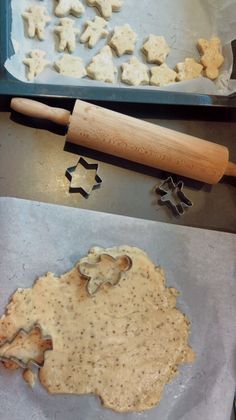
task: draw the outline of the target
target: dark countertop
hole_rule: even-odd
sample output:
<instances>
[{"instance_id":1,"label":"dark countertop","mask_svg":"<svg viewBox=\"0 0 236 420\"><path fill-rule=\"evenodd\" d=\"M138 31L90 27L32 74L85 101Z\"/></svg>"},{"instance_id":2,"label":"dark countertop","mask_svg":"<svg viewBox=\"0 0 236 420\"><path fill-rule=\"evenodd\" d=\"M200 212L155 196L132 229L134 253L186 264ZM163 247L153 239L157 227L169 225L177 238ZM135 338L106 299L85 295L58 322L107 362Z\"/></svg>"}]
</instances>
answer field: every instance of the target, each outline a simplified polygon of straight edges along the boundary
<instances>
[{"instance_id":1,"label":"dark countertop","mask_svg":"<svg viewBox=\"0 0 236 420\"><path fill-rule=\"evenodd\" d=\"M9 110L9 100L1 98L0 124L0 196L11 196L107 212L154 220L233 232L236 232L236 179L223 179L219 184L212 186L191 181L185 179L185 191L194 204L181 218L174 217L169 209L157 203L158 197L153 190L156 184L166 178L168 174L118 159L116 159L76 147L65 146L65 130L59 128L43 122L27 119L15 114L11 117ZM197 136L227 146L230 152L230 160L236 162L236 109L184 108L157 106L137 106L106 104L107 106L160 125ZM91 196L87 199L77 193L69 194L69 182L65 176L65 172L67 168L76 164L80 154L94 162L99 162L99 174L103 181L100 188L92 192ZM51 104L73 109L73 101L62 101L58 99L47 101Z\"/></svg>"}]
</instances>

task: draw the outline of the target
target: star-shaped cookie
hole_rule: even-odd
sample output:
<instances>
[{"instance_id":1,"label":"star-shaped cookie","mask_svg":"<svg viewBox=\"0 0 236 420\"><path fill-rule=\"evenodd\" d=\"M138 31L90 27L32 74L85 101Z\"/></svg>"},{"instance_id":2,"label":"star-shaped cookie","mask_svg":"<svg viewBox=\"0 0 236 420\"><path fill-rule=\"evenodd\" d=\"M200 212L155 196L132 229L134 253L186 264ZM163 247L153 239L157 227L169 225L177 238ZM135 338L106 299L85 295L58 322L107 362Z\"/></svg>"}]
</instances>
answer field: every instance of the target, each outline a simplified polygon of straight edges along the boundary
<instances>
[{"instance_id":1,"label":"star-shaped cookie","mask_svg":"<svg viewBox=\"0 0 236 420\"><path fill-rule=\"evenodd\" d=\"M194 79L200 77L202 73L203 67L203 66L195 61L195 59L191 58L186 58L185 61L176 65L177 76L177 80L180 81L185 81Z\"/></svg>"},{"instance_id":2,"label":"star-shaped cookie","mask_svg":"<svg viewBox=\"0 0 236 420\"><path fill-rule=\"evenodd\" d=\"M58 4L55 9L55 15L59 17L63 17L69 14L71 14L77 17L81 16L84 13L85 9L83 5L80 0L58 0Z\"/></svg>"},{"instance_id":3,"label":"star-shaped cookie","mask_svg":"<svg viewBox=\"0 0 236 420\"><path fill-rule=\"evenodd\" d=\"M88 5L96 7L104 18L107 19L108 19L112 16L112 12L118 12L121 8L123 4L123 0L87 0Z\"/></svg>"},{"instance_id":4,"label":"star-shaped cookie","mask_svg":"<svg viewBox=\"0 0 236 420\"><path fill-rule=\"evenodd\" d=\"M150 84L156 86L163 86L167 85L176 81L177 74L174 70L170 69L168 65L164 62L163 64L159 66L155 66L151 68L151 73Z\"/></svg>"},{"instance_id":5,"label":"star-shaped cookie","mask_svg":"<svg viewBox=\"0 0 236 420\"><path fill-rule=\"evenodd\" d=\"M63 75L72 77L81 78L87 75L86 69L85 69L83 61L80 57L76 56L72 56L69 54L64 54L59 60L54 63L54 65L58 72Z\"/></svg>"},{"instance_id":6,"label":"star-shaped cookie","mask_svg":"<svg viewBox=\"0 0 236 420\"><path fill-rule=\"evenodd\" d=\"M28 80L30 81L37 77L44 69L44 67L51 63L50 62L44 58L46 54L46 52L42 50L38 50L34 49L36 50L31 50L28 55L30 56L22 61L29 68L27 76Z\"/></svg>"},{"instance_id":7,"label":"star-shaped cookie","mask_svg":"<svg viewBox=\"0 0 236 420\"><path fill-rule=\"evenodd\" d=\"M105 29L107 26L107 21L101 17L98 16L97 15L93 21L86 21L85 25L86 27L85 31L82 34L80 38L80 42L83 43L88 43L88 48L93 48L99 40L99 39L107 36L109 32Z\"/></svg>"},{"instance_id":8,"label":"star-shaped cookie","mask_svg":"<svg viewBox=\"0 0 236 420\"><path fill-rule=\"evenodd\" d=\"M201 55L201 63L205 69L204 73L209 79L214 80L219 76L219 70L224 62L224 58L222 54L222 50L221 43L220 39L217 37L213 37L210 41L203 39L199 39L197 45L199 52Z\"/></svg>"},{"instance_id":9,"label":"star-shaped cookie","mask_svg":"<svg viewBox=\"0 0 236 420\"><path fill-rule=\"evenodd\" d=\"M28 36L33 39L36 35L40 41L44 39L44 31L45 27L51 20L51 18L45 13L47 13L45 7L41 5L33 5L29 7L27 11L22 14L22 17L27 21L28 25Z\"/></svg>"},{"instance_id":10,"label":"star-shaped cookie","mask_svg":"<svg viewBox=\"0 0 236 420\"><path fill-rule=\"evenodd\" d=\"M147 66L139 61L136 57L132 57L127 63L123 63L121 67L122 68L122 72L121 79L124 83L135 86L149 84L149 70Z\"/></svg>"},{"instance_id":11,"label":"star-shaped cookie","mask_svg":"<svg viewBox=\"0 0 236 420\"><path fill-rule=\"evenodd\" d=\"M111 39L110 40L109 44L116 52L118 56L120 56L127 53L127 54L131 54L134 52L135 46L137 40L137 36L135 32L132 29L129 24L126 24L122 26L115 26L113 35Z\"/></svg>"},{"instance_id":12,"label":"star-shaped cookie","mask_svg":"<svg viewBox=\"0 0 236 420\"><path fill-rule=\"evenodd\" d=\"M113 62L113 58L111 48L108 46L106 46L101 49L99 53L92 58L92 61L87 68L87 73L90 78L97 80L111 83L115 83L116 79L117 69Z\"/></svg>"},{"instance_id":13,"label":"star-shaped cookie","mask_svg":"<svg viewBox=\"0 0 236 420\"><path fill-rule=\"evenodd\" d=\"M162 36L158 36L151 34L148 39L144 44L142 48L143 53L146 55L147 60L149 63L162 64L164 63L170 51L170 49L164 37Z\"/></svg>"}]
</instances>

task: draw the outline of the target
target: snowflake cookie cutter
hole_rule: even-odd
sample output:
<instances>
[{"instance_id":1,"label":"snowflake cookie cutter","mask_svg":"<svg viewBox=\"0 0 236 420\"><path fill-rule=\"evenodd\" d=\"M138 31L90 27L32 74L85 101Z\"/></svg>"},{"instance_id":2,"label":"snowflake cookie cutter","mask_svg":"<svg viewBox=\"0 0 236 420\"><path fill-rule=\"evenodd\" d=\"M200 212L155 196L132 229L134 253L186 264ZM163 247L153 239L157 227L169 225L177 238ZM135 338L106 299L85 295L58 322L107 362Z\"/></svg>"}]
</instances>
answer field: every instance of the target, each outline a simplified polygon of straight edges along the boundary
<instances>
[{"instance_id":1,"label":"snowflake cookie cutter","mask_svg":"<svg viewBox=\"0 0 236 420\"><path fill-rule=\"evenodd\" d=\"M171 209L174 215L181 216L185 213L185 209L193 206L192 202L186 195L183 190L184 186L184 181L179 181L178 183L174 183L173 178L170 176L159 185L155 187L156 193L161 195L160 199L160 203L168 205Z\"/></svg>"}]
</instances>

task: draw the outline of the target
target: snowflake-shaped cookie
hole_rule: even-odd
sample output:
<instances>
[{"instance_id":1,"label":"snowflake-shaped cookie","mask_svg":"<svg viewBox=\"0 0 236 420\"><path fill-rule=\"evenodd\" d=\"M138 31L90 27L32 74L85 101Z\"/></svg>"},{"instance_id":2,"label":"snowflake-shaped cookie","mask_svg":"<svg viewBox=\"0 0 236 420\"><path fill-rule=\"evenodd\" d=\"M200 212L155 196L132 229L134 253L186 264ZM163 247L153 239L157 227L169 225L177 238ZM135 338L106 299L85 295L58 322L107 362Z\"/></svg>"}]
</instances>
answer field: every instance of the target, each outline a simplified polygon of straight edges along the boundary
<instances>
[{"instance_id":1,"label":"snowflake-shaped cookie","mask_svg":"<svg viewBox=\"0 0 236 420\"><path fill-rule=\"evenodd\" d=\"M112 83L114 83L116 80L117 69L113 62L111 48L108 46L104 46L101 50L97 55L93 57L92 61L89 65L87 69L88 76L96 80Z\"/></svg>"},{"instance_id":2,"label":"snowflake-shaped cookie","mask_svg":"<svg viewBox=\"0 0 236 420\"><path fill-rule=\"evenodd\" d=\"M139 61L136 57L132 57L127 63L123 63L121 67L122 68L122 72L121 79L124 83L135 86L149 84L149 70L147 66Z\"/></svg>"},{"instance_id":3,"label":"snowflake-shaped cookie","mask_svg":"<svg viewBox=\"0 0 236 420\"><path fill-rule=\"evenodd\" d=\"M56 16L61 17L71 14L77 17L81 16L84 12L85 9L83 5L80 0L58 0L59 2L57 6L56 5L55 14Z\"/></svg>"},{"instance_id":4,"label":"snowflake-shaped cookie","mask_svg":"<svg viewBox=\"0 0 236 420\"><path fill-rule=\"evenodd\" d=\"M137 36L135 32L132 29L129 24L126 24L122 26L117 26L114 28L114 32L109 44L112 48L114 48L118 56L120 56L126 53L128 54L132 54L135 48L135 45L137 40Z\"/></svg>"},{"instance_id":5,"label":"snowflake-shaped cookie","mask_svg":"<svg viewBox=\"0 0 236 420\"><path fill-rule=\"evenodd\" d=\"M151 73L150 84L156 86L164 86L171 83L175 82L177 77L177 73L173 70L169 68L169 66L165 63L163 63L163 64L159 66L155 66L151 68Z\"/></svg>"},{"instance_id":6,"label":"snowflake-shaped cookie","mask_svg":"<svg viewBox=\"0 0 236 420\"><path fill-rule=\"evenodd\" d=\"M209 41L205 39L199 39L197 45L199 51L201 55L201 63L205 69L204 73L209 79L214 80L219 76L219 69L222 65L224 62L224 58L221 52L222 51L221 42L219 38L218 37L214 37Z\"/></svg>"},{"instance_id":7,"label":"snowflake-shaped cookie","mask_svg":"<svg viewBox=\"0 0 236 420\"><path fill-rule=\"evenodd\" d=\"M36 77L43 71L45 66L46 66L51 63L49 61L44 59L46 52L42 50L36 50L36 49L29 52L29 57L23 60L24 64L29 67L27 77L30 82L32 80Z\"/></svg>"},{"instance_id":8,"label":"snowflake-shaped cookie","mask_svg":"<svg viewBox=\"0 0 236 420\"><path fill-rule=\"evenodd\" d=\"M76 38L80 31L79 29L74 27L75 21L69 18L61 18L60 20L60 24L59 26L55 26L54 31L58 34L60 38L59 47L58 46L59 51L65 51L67 47L69 52L73 52L75 50L76 44Z\"/></svg>"},{"instance_id":9,"label":"snowflake-shaped cookie","mask_svg":"<svg viewBox=\"0 0 236 420\"><path fill-rule=\"evenodd\" d=\"M164 37L163 36L159 36L153 35L151 34L148 39L144 44L142 48L142 50L146 56L148 62L150 63L163 64L165 61L170 51L170 49Z\"/></svg>"},{"instance_id":10,"label":"snowflake-shaped cookie","mask_svg":"<svg viewBox=\"0 0 236 420\"><path fill-rule=\"evenodd\" d=\"M83 43L88 43L88 48L93 48L99 40L99 39L107 36L109 32L105 29L107 25L107 21L101 17L98 16L97 15L93 21L88 21L85 23L86 27L85 31L82 34L80 38L80 42Z\"/></svg>"},{"instance_id":11,"label":"snowflake-shaped cookie","mask_svg":"<svg viewBox=\"0 0 236 420\"><path fill-rule=\"evenodd\" d=\"M65 76L75 77L77 78L81 78L87 75L86 69L85 69L83 61L80 57L76 56L72 56L69 54L64 54L59 60L54 63L55 68L57 69L59 73Z\"/></svg>"},{"instance_id":12,"label":"snowflake-shaped cookie","mask_svg":"<svg viewBox=\"0 0 236 420\"><path fill-rule=\"evenodd\" d=\"M123 4L123 0L87 0L88 5L96 7L104 18L108 19L112 16L112 12L118 12L121 8Z\"/></svg>"},{"instance_id":13,"label":"snowflake-shaped cookie","mask_svg":"<svg viewBox=\"0 0 236 420\"><path fill-rule=\"evenodd\" d=\"M51 20L51 18L45 13L47 13L45 7L40 5L31 5L28 10L22 14L22 17L27 21L28 25L28 36L33 39L36 35L40 41L44 39L44 31L45 27Z\"/></svg>"},{"instance_id":14,"label":"snowflake-shaped cookie","mask_svg":"<svg viewBox=\"0 0 236 420\"><path fill-rule=\"evenodd\" d=\"M185 61L176 65L177 76L177 80L180 81L192 80L201 76L203 68L203 66L195 61L195 59L191 58L186 58Z\"/></svg>"}]
</instances>

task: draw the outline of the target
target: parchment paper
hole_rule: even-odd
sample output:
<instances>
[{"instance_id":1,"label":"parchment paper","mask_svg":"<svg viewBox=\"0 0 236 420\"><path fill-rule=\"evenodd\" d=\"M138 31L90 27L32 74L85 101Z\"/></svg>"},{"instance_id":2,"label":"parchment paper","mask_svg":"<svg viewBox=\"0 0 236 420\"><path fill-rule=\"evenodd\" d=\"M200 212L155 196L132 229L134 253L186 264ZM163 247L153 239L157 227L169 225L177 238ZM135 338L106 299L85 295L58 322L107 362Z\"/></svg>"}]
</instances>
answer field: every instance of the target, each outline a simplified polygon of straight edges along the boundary
<instances>
[{"instance_id":1,"label":"parchment paper","mask_svg":"<svg viewBox=\"0 0 236 420\"><path fill-rule=\"evenodd\" d=\"M164 90L196 93L217 94L229 95L236 91L236 80L229 80L232 72L233 59L231 41L236 39L236 0L124 0L124 4L120 13L114 13L109 22L109 29L113 30L114 26L129 23L138 36L138 40L135 53L142 61L146 62L140 49L144 41L151 33L164 36L171 48L171 52L166 62L172 67L186 58L194 57L199 61L199 55L196 48L196 40L201 37L209 38L217 34L222 42L225 61L218 81L214 82L202 77L194 81L177 83L167 86ZM34 82L39 83L82 86L110 86L110 84L94 81L88 78L78 79L61 76L54 70L53 64L61 54L57 52L56 48L58 41L57 36L53 32L53 27L59 20L53 13L56 1L52 0L44 0L43 2L52 18L52 23L45 28L45 42L27 38L27 27L21 16L28 6L34 3L39 4L39 0L11 0L12 10L12 28L11 39L16 53L6 60L5 66L9 73L19 80L26 82L26 70L22 62L26 55L31 49L38 48L45 50L48 58L52 63L51 68L47 68ZM78 42L74 55L81 56L87 66L93 57L107 42L104 38L94 48L90 49ZM86 13L81 18L70 17L76 21L76 25L82 30L84 22L88 19L93 19L97 12L95 8L86 6ZM128 61L131 56L127 55L117 58L113 55L115 63L119 68L121 63ZM126 87L131 90L133 88L119 82L113 88ZM150 86L145 86L138 89L164 89ZM85 5L87 1L81 0Z\"/></svg>"},{"instance_id":2,"label":"parchment paper","mask_svg":"<svg viewBox=\"0 0 236 420\"><path fill-rule=\"evenodd\" d=\"M188 420L229 420L233 404L236 376L236 235L172 225L66 207L45 204L9 198L0 198L0 312L3 312L10 296L17 287L31 287L34 280L47 271L51 271L59 275L71 268L77 260L86 254L89 248L96 245L104 247L126 244L140 247L146 251L154 262L164 268L167 278L167 285L175 287L181 292L178 305L189 316L192 331L190 342L197 355L196 364L181 367L179 376L170 384L166 386L163 398L159 406L143 413L121 414L102 408L99 399L93 396L79 396L49 395L39 383L32 391L23 381L19 372L0 369L0 418L15 420Z\"/></svg>"}]
</instances>

